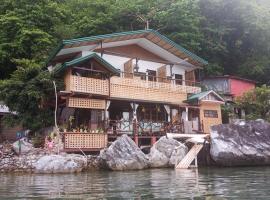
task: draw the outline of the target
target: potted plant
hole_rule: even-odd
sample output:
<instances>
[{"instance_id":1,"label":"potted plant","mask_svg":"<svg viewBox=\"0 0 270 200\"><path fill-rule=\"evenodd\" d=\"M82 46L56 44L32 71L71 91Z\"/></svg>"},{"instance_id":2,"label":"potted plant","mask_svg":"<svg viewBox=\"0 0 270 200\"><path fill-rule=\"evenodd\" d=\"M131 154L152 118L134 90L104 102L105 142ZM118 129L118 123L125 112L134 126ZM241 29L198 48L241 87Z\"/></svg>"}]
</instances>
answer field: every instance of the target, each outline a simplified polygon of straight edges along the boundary
<instances>
[{"instance_id":1,"label":"potted plant","mask_svg":"<svg viewBox=\"0 0 270 200\"><path fill-rule=\"evenodd\" d=\"M81 123L79 130L80 133L83 133L84 131L84 127Z\"/></svg>"},{"instance_id":2,"label":"potted plant","mask_svg":"<svg viewBox=\"0 0 270 200\"><path fill-rule=\"evenodd\" d=\"M88 131L88 127L86 126L84 126L84 133L87 133Z\"/></svg>"}]
</instances>

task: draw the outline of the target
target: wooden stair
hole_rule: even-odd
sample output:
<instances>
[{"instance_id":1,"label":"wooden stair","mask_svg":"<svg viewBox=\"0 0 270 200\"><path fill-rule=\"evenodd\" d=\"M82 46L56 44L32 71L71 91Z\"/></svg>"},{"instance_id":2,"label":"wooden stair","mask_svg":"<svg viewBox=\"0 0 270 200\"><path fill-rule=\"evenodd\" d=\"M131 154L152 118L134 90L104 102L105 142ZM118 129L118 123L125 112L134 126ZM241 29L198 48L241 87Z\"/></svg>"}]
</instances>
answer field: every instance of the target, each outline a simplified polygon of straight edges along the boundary
<instances>
[{"instance_id":1,"label":"wooden stair","mask_svg":"<svg viewBox=\"0 0 270 200\"><path fill-rule=\"evenodd\" d=\"M194 145L186 155L178 164L176 167L176 169L188 169L190 166L193 160L196 159L195 161L195 165L197 168L197 156L199 152L200 152L203 147L203 144L194 144Z\"/></svg>"}]
</instances>

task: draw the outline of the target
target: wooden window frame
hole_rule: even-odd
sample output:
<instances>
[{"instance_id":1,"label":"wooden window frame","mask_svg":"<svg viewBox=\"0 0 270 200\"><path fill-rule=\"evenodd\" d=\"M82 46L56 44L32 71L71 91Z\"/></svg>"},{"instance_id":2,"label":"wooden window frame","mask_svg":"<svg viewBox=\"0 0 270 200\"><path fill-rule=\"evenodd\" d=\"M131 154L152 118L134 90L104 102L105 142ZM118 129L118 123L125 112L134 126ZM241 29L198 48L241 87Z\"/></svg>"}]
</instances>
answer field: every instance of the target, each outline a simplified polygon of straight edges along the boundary
<instances>
[{"instance_id":1,"label":"wooden window frame","mask_svg":"<svg viewBox=\"0 0 270 200\"><path fill-rule=\"evenodd\" d=\"M218 118L218 111L216 110L204 110L204 117L207 118Z\"/></svg>"},{"instance_id":2,"label":"wooden window frame","mask_svg":"<svg viewBox=\"0 0 270 200\"><path fill-rule=\"evenodd\" d=\"M183 85L183 75L181 74L174 74L175 80L175 84L178 85ZM181 78L177 78L177 76L181 76Z\"/></svg>"},{"instance_id":3,"label":"wooden window frame","mask_svg":"<svg viewBox=\"0 0 270 200\"><path fill-rule=\"evenodd\" d=\"M157 71L153 70L147 70L148 81L151 81L156 82L157 80ZM150 74L152 73L155 75Z\"/></svg>"}]
</instances>

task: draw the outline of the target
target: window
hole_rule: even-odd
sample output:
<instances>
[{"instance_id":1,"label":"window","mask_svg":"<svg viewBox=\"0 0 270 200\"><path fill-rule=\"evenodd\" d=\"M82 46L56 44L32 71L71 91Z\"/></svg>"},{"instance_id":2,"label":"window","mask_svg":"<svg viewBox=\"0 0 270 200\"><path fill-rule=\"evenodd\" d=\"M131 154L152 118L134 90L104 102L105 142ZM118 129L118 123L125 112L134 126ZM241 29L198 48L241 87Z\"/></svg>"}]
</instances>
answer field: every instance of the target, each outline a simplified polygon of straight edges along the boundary
<instances>
[{"instance_id":1,"label":"window","mask_svg":"<svg viewBox=\"0 0 270 200\"><path fill-rule=\"evenodd\" d=\"M183 80L183 76L179 74L175 74L175 84L178 85L182 85Z\"/></svg>"},{"instance_id":2,"label":"window","mask_svg":"<svg viewBox=\"0 0 270 200\"><path fill-rule=\"evenodd\" d=\"M146 80L146 73L140 72L134 72L134 76L137 77L138 77L142 80Z\"/></svg>"},{"instance_id":3,"label":"window","mask_svg":"<svg viewBox=\"0 0 270 200\"><path fill-rule=\"evenodd\" d=\"M218 118L218 114L217 110L204 110L204 117L209 118Z\"/></svg>"},{"instance_id":4,"label":"window","mask_svg":"<svg viewBox=\"0 0 270 200\"><path fill-rule=\"evenodd\" d=\"M152 70L147 70L148 74L148 80L151 81L156 81L156 77L157 75L156 71Z\"/></svg>"}]
</instances>

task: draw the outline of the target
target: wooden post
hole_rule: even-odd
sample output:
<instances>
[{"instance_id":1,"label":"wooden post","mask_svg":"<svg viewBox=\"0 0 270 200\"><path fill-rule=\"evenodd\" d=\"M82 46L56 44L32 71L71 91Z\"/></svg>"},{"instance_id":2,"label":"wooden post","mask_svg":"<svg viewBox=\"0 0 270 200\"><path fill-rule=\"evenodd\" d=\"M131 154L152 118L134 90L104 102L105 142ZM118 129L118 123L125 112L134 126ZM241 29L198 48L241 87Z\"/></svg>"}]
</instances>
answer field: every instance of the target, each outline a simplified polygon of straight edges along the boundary
<instances>
[{"instance_id":1,"label":"wooden post","mask_svg":"<svg viewBox=\"0 0 270 200\"><path fill-rule=\"evenodd\" d=\"M156 136L152 135L151 138L151 146L153 146L156 142Z\"/></svg>"},{"instance_id":2,"label":"wooden post","mask_svg":"<svg viewBox=\"0 0 270 200\"><path fill-rule=\"evenodd\" d=\"M198 168L197 156L198 154L196 154L196 156L195 156L195 167ZM195 144L196 145L196 148L197 148L197 144ZM197 149L196 149L197 150Z\"/></svg>"},{"instance_id":3,"label":"wooden post","mask_svg":"<svg viewBox=\"0 0 270 200\"><path fill-rule=\"evenodd\" d=\"M137 146L139 146L139 141L138 134L135 134L134 136L134 140Z\"/></svg>"}]
</instances>

